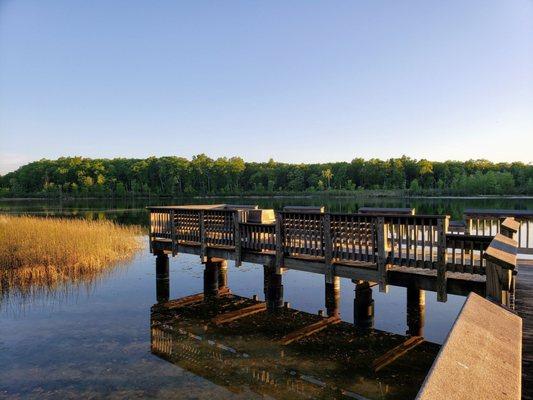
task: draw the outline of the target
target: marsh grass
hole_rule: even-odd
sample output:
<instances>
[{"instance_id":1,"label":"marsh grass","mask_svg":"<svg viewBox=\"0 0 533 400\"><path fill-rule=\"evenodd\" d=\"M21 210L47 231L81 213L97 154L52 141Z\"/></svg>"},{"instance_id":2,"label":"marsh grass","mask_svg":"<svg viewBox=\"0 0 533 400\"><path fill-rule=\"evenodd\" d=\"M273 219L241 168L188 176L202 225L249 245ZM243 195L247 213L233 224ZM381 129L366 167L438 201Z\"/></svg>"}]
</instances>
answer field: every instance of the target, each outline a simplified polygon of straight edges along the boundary
<instances>
[{"instance_id":1,"label":"marsh grass","mask_svg":"<svg viewBox=\"0 0 533 400\"><path fill-rule=\"evenodd\" d=\"M0 215L0 297L4 297L11 292L15 291L22 295L49 289L53 289L66 283L89 284L112 267L132 257L134 253L142 247L141 228L134 226L124 226L108 221L92 221L81 219L45 218L30 216L20 216Z\"/></svg>"}]
</instances>

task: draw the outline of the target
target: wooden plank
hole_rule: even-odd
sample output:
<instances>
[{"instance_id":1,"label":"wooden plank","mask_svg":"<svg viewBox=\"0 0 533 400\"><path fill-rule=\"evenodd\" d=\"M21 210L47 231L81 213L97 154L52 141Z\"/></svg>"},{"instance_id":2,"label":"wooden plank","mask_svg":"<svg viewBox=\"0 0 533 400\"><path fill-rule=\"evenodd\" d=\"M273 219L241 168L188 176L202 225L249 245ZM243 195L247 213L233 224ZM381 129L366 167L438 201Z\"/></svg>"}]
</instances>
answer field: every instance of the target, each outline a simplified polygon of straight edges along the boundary
<instances>
[{"instance_id":1,"label":"wooden plank","mask_svg":"<svg viewBox=\"0 0 533 400\"><path fill-rule=\"evenodd\" d=\"M267 307L266 303L261 302L241 309L229 312L219 315L211 320L216 326L221 324L230 322L241 318L261 312L266 311Z\"/></svg>"},{"instance_id":2,"label":"wooden plank","mask_svg":"<svg viewBox=\"0 0 533 400\"><path fill-rule=\"evenodd\" d=\"M522 339L523 346L522 353L522 394L524 399L533 399L533 374L529 371L533 371L533 260L519 260L518 264L519 277L516 281L515 304L515 309L523 320Z\"/></svg>"},{"instance_id":3,"label":"wooden plank","mask_svg":"<svg viewBox=\"0 0 533 400\"><path fill-rule=\"evenodd\" d=\"M341 319L337 316L332 316L323 319L317 322L299 329L290 333L286 335L278 342L282 345L287 345L293 342L301 339L305 337L309 336L322 330L331 325L341 322Z\"/></svg>"},{"instance_id":4,"label":"wooden plank","mask_svg":"<svg viewBox=\"0 0 533 400\"><path fill-rule=\"evenodd\" d=\"M452 328L417 396L418 400L462 399L466 400L483 399L499 400L508 399L521 399L522 319L510 311L475 294L470 294Z\"/></svg>"},{"instance_id":5,"label":"wooden plank","mask_svg":"<svg viewBox=\"0 0 533 400\"><path fill-rule=\"evenodd\" d=\"M372 365L374 372L377 372L382 369L389 365L394 361L423 342L424 341L423 337L419 336L414 336L409 338L399 345L388 351L381 356L375 359Z\"/></svg>"}]
</instances>

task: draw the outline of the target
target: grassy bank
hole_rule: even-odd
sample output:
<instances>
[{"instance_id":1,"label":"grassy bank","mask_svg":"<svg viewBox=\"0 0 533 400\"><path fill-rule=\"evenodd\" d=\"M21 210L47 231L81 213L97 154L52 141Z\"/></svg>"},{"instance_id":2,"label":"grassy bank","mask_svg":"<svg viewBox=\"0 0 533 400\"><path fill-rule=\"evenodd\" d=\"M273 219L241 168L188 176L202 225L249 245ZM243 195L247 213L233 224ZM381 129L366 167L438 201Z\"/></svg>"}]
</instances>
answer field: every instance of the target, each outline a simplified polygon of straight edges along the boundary
<instances>
[{"instance_id":1,"label":"grassy bank","mask_svg":"<svg viewBox=\"0 0 533 400\"><path fill-rule=\"evenodd\" d=\"M113 265L130 257L141 247L140 227L123 226L107 221L89 221L81 219L57 219L26 216L14 216L0 215L0 294L4 294L13 289L24 292L36 286L46 287L50 288L69 281L85 281L90 280Z\"/></svg>"}]
</instances>

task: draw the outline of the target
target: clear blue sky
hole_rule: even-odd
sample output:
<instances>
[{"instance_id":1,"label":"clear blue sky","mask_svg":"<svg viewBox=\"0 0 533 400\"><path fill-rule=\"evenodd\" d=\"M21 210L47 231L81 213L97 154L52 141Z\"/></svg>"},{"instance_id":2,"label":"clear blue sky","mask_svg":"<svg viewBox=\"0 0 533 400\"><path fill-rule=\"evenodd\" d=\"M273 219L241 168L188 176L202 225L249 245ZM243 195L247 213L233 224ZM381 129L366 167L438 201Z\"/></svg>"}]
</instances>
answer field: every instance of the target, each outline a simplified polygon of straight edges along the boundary
<instances>
[{"instance_id":1,"label":"clear blue sky","mask_svg":"<svg viewBox=\"0 0 533 400\"><path fill-rule=\"evenodd\" d=\"M433 160L483 158L499 161L516 160L533 161L533 4L532 0L414 1L226 1L0 0L0 174L28 161L70 155L100 157L166 155L190 156L203 152L213 157L239 155L248 160L261 161L320 162L374 157L383 158L405 155Z\"/></svg>"}]
</instances>

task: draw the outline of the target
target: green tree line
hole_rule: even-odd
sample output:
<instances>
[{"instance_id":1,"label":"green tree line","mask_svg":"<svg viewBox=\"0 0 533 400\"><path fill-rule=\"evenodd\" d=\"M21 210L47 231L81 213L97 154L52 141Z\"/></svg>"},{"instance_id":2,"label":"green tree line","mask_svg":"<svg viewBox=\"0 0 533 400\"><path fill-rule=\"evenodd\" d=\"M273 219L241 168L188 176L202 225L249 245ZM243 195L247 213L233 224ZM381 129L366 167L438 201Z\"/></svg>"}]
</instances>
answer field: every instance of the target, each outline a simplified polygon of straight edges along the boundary
<instances>
[{"instance_id":1,"label":"green tree line","mask_svg":"<svg viewBox=\"0 0 533 400\"><path fill-rule=\"evenodd\" d=\"M270 161L261 163L247 162L239 157L213 159L201 153L189 159L174 156L140 159L119 158L111 159L93 159L78 157L65 157L54 160L45 159L29 163L12 172L0 177L0 193L4 196L102 196L173 196L263 194L317 192L336 193L367 189L376 190L398 190L413 194L453 194L457 195L506 194L533 194L533 165L520 162L506 163L495 163L485 160L453 161L438 162L412 159L408 157L394 158L388 160L355 158L350 162L338 162L318 164L293 164Z\"/></svg>"}]
</instances>

